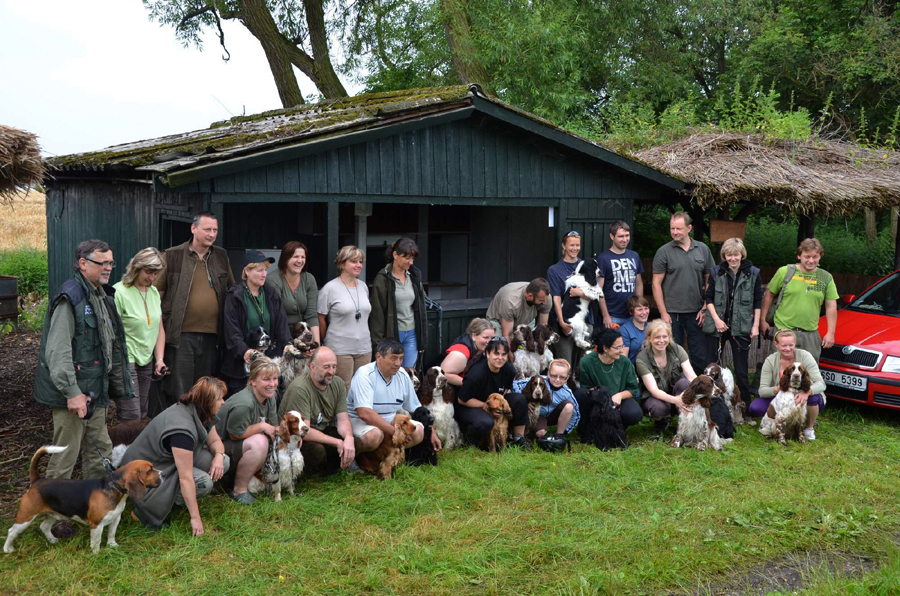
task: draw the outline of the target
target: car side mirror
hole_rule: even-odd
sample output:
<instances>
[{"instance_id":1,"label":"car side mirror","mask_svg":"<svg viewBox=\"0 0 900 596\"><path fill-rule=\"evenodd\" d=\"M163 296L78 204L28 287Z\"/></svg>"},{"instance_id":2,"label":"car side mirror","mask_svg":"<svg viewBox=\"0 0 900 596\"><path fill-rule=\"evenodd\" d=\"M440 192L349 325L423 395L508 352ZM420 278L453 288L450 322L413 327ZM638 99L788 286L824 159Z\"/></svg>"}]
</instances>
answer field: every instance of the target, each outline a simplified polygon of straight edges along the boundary
<instances>
[{"instance_id":1,"label":"car side mirror","mask_svg":"<svg viewBox=\"0 0 900 596\"><path fill-rule=\"evenodd\" d=\"M841 296L841 300L844 305L848 305L856 299L856 298L855 294L846 294Z\"/></svg>"}]
</instances>

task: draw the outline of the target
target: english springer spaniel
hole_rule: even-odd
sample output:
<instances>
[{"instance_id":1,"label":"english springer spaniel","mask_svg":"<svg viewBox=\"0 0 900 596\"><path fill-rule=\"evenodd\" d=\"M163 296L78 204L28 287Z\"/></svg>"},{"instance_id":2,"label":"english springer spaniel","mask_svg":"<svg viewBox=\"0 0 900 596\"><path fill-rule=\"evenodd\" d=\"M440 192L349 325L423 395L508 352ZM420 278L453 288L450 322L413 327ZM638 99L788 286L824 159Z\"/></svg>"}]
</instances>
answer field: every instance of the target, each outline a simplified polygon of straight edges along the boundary
<instances>
[{"instance_id":1,"label":"english springer spaniel","mask_svg":"<svg viewBox=\"0 0 900 596\"><path fill-rule=\"evenodd\" d=\"M722 450L723 446L733 440L719 438L716 424L711 420L709 412L711 400L721 395L721 389L711 378L705 375L700 375L693 380L688 388L682 395L682 400L688 408L688 412L680 411L676 434L671 443L672 448L678 448L682 446L692 446L701 451L709 447L715 450Z\"/></svg>"},{"instance_id":2,"label":"english springer spaniel","mask_svg":"<svg viewBox=\"0 0 900 596\"><path fill-rule=\"evenodd\" d=\"M303 439L308 432L309 426L302 418L301 414L295 410L286 413L280 422L274 439L270 444L269 455L261 470L251 479L248 485L248 490L254 494L259 494L264 489L274 497L275 502L280 502L282 490L286 490L289 494L294 495L294 485L299 478L304 468L304 459L300 449Z\"/></svg>"},{"instance_id":3,"label":"english springer spaniel","mask_svg":"<svg viewBox=\"0 0 900 596\"><path fill-rule=\"evenodd\" d=\"M722 383L724 392L723 399L730 413L734 426L746 424L755 425L754 421L745 418L747 407L742 398L739 389L736 385L732 371L726 367L722 367L714 363L707 366L704 373L718 383ZM725 436L721 431L721 424L720 427L720 435Z\"/></svg>"},{"instance_id":4,"label":"english springer spaniel","mask_svg":"<svg viewBox=\"0 0 900 596\"><path fill-rule=\"evenodd\" d=\"M526 400L528 409L528 420L525 431L525 435L528 440L532 440L536 437L537 425L540 413L541 406L549 406L552 402L552 396L549 384L541 375L533 375L521 391Z\"/></svg>"},{"instance_id":5,"label":"english springer spaniel","mask_svg":"<svg viewBox=\"0 0 900 596\"><path fill-rule=\"evenodd\" d=\"M600 271L595 258L584 260L578 265L572 275L567 278L561 308L564 321L570 324L573 328L571 333L577 346L582 349L590 349L591 347L586 319L588 315L591 302L603 297L602 289L598 284ZM574 287L579 289L585 294L581 297L575 298L570 296L570 290Z\"/></svg>"},{"instance_id":6,"label":"english springer spaniel","mask_svg":"<svg viewBox=\"0 0 900 596\"><path fill-rule=\"evenodd\" d=\"M512 344L510 348L514 354L513 364L516 369L516 379L530 378L546 371L553 358L550 346L558 342L559 336L546 325L538 324L533 330L527 325L523 324L516 326L512 334Z\"/></svg>"},{"instance_id":7,"label":"english springer spaniel","mask_svg":"<svg viewBox=\"0 0 900 596\"><path fill-rule=\"evenodd\" d=\"M441 441L443 450L455 449L462 446L462 435L459 427L454 417L454 400L453 393L442 370L438 365L429 369L419 387L417 395L421 404L429 409L434 418L434 429Z\"/></svg>"},{"instance_id":8,"label":"english springer spaniel","mask_svg":"<svg viewBox=\"0 0 900 596\"><path fill-rule=\"evenodd\" d=\"M796 395L801 392L809 392L811 388L811 381L808 371L802 364L796 362L784 370L779 382L779 390L771 403L775 410L774 424L767 416L763 418L763 423L768 422L770 433L765 433L761 423L760 431L772 438L782 445L786 445L786 439L795 440L801 443L806 443L807 439L803 432L807 424L807 406L796 404Z\"/></svg>"}]
</instances>

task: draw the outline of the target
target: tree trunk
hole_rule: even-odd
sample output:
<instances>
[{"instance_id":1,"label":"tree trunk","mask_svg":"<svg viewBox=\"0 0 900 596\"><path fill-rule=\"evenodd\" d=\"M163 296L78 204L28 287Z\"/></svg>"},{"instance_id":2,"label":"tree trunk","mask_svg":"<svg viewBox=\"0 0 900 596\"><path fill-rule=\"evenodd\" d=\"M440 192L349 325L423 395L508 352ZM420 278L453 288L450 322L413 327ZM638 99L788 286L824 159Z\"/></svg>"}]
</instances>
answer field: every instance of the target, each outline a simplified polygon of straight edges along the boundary
<instances>
[{"instance_id":1,"label":"tree trunk","mask_svg":"<svg viewBox=\"0 0 900 596\"><path fill-rule=\"evenodd\" d=\"M285 40L279 31L265 0L243 0L242 22L251 33L260 43L264 51L278 91L283 107L288 108L305 103L293 70L289 54L285 46Z\"/></svg>"},{"instance_id":2,"label":"tree trunk","mask_svg":"<svg viewBox=\"0 0 900 596\"><path fill-rule=\"evenodd\" d=\"M797 243L798 245L804 240L808 238L813 238L815 234L815 224L814 215L808 215L798 214L798 222Z\"/></svg>"},{"instance_id":3,"label":"tree trunk","mask_svg":"<svg viewBox=\"0 0 900 596\"><path fill-rule=\"evenodd\" d=\"M488 83L488 78L485 68L476 55L472 40L469 18L467 12L467 0L440 0L444 21L444 28L450 50L452 63L460 84L466 84L477 83L485 87Z\"/></svg>"},{"instance_id":4,"label":"tree trunk","mask_svg":"<svg viewBox=\"0 0 900 596\"><path fill-rule=\"evenodd\" d=\"M876 242L877 238L876 213L873 209L865 208L864 210L865 222L865 227L867 244L870 248Z\"/></svg>"},{"instance_id":5,"label":"tree trunk","mask_svg":"<svg viewBox=\"0 0 900 596\"><path fill-rule=\"evenodd\" d=\"M304 0L304 4L312 51L314 73L310 77L316 84L320 92L328 99L334 99L344 97L348 95L333 67L330 57L323 4L323 0Z\"/></svg>"}]
</instances>

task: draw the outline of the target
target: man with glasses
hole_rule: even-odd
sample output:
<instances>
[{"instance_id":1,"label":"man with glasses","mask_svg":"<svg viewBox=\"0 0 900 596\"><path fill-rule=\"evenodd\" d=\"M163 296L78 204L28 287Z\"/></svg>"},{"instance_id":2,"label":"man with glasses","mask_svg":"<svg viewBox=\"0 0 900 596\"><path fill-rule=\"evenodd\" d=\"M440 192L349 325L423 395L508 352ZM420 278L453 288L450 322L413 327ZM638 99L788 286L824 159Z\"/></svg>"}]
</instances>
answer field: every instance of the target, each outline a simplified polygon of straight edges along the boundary
<instances>
[{"instance_id":1,"label":"man with glasses","mask_svg":"<svg viewBox=\"0 0 900 596\"><path fill-rule=\"evenodd\" d=\"M565 285L566 279L571 276L582 261L578 256L581 249L581 237L577 231L569 231L564 238L562 245L563 255L560 261L550 267L546 273L552 299L552 309L549 315L550 326L558 333L560 340L552 347L555 357L567 361L572 367L576 360L573 355L575 348L574 338L572 334L572 326L564 321L562 313L562 301L566 290ZM570 289L570 295L574 298L580 298L584 295L581 289L574 287ZM589 314L587 323L593 323Z\"/></svg>"},{"instance_id":2,"label":"man with glasses","mask_svg":"<svg viewBox=\"0 0 900 596\"><path fill-rule=\"evenodd\" d=\"M310 359L308 372L294 379L288 387L278 410L279 421L287 412L298 411L309 426L309 431L301 446L306 473L327 475L348 467L355 459L356 447L346 404L347 389L342 379L336 375L337 361L335 354L330 348L324 346L317 349Z\"/></svg>"},{"instance_id":3,"label":"man with glasses","mask_svg":"<svg viewBox=\"0 0 900 596\"><path fill-rule=\"evenodd\" d=\"M170 367L170 374L164 387L168 403L173 403L181 395L188 392L199 377L215 375L217 346L222 337L224 301L227 288L235 282L226 250L214 245L218 232L218 222L215 213L203 211L197 214L191 225L192 239L165 251L164 269L160 273L155 284L159 292L166 340L164 360Z\"/></svg>"},{"instance_id":4,"label":"man with glasses","mask_svg":"<svg viewBox=\"0 0 900 596\"><path fill-rule=\"evenodd\" d=\"M65 451L51 455L46 474L46 478L71 478L78 455L82 456L83 477L89 480L107 475L99 451L107 458L111 455L112 445L106 428L106 416L110 398L134 399L128 362L124 331L114 300L115 289L107 285L115 264L112 251L108 244L100 240L88 240L79 244L75 251L74 268L75 274L63 284L49 302L44 325L37 369L34 394L37 401L53 408L53 445L68 447ZM75 534L70 524L63 528L53 528L59 537Z\"/></svg>"}]
</instances>

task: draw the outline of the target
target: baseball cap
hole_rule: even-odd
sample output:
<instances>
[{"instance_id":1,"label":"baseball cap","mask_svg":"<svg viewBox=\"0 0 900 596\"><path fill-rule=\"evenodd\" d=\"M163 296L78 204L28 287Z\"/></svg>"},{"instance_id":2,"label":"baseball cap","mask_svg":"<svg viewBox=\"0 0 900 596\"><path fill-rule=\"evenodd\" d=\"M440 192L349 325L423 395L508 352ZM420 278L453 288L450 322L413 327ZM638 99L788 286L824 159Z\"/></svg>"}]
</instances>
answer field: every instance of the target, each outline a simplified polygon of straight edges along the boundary
<instances>
[{"instance_id":1,"label":"baseball cap","mask_svg":"<svg viewBox=\"0 0 900 596\"><path fill-rule=\"evenodd\" d=\"M244 267L248 266L248 265L257 263L268 262L271 266L276 260L272 257L266 257L260 250L245 250L244 261Z\"/></svg>"}]
</instances>

